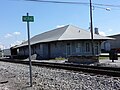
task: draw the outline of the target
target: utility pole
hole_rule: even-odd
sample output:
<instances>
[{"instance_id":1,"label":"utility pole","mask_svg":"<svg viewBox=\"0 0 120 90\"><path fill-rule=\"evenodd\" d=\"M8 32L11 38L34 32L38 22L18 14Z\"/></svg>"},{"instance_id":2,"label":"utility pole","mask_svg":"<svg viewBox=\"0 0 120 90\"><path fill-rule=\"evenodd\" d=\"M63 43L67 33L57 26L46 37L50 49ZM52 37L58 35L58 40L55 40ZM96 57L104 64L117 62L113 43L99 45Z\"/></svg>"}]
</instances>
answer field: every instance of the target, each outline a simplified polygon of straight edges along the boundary
<instances>
[{"instance_id":1,"label":"utility pole","mask_svg":"<svg viewBox=\"0 0 120 90\"><path fill-rule=\"evenodd\" d=\"M90 0L90 26L91 38L91 42L92 54L94 57L94 46L93 33L93 27L92 14L92 1Z\"/></svg>"}]
</instances>

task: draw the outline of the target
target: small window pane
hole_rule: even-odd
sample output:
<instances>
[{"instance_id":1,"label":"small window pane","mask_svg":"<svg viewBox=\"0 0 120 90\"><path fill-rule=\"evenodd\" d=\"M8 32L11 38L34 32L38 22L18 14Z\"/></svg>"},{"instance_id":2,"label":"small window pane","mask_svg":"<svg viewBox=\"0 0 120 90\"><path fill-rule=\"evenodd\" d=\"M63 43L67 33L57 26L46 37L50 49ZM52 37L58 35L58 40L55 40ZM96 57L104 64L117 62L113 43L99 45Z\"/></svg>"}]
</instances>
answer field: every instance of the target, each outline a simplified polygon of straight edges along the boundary
<instances>
[{"instance_id":1,"label":"small window pane","mask_svg":"<svg viewBox=\"0 0 120 90\"><path fill-rule=\"evenodd\" d=\"M90 44L88 43L86 43L86 52L90 52Z\"/></svg>"}]
</instances>

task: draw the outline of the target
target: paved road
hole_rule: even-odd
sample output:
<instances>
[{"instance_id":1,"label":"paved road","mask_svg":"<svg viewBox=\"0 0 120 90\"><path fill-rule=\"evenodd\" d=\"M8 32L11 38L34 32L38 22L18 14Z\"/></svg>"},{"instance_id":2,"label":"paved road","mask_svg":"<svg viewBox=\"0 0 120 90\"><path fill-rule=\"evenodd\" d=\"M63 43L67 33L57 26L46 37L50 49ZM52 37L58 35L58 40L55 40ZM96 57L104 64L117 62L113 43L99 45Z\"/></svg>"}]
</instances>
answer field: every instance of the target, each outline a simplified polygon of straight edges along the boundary
<instances>
[{"instance_id":1,"label":"paved road","mask_svg":"<svg viewBox=\"0 0 120 90\"><path fill-rule=\"evenodd\" d=\"M113 61L108 59L110 58L100 59L99 62L100 64L105 66L114 67L120 67L120 58L119 56L118 60L114 60L114 62L111 62ZM31 60L33 61L46 62L59 63L66 63L64 62L68 60L66 59L64 60Z\"/></svg>"},{"instance_id":2,"label":"paved road","mask_svg":"<svg viewBox=\"0 0 120 90\"><path fill-rule=\"evenodd\" d=\"M120 67L120 58L119 56L118 60L114 60L114 62L111 61L113 60L109 60L109 58L99 60L100 63L103 64L114 66Z\"/></svg>"}]
</instances>

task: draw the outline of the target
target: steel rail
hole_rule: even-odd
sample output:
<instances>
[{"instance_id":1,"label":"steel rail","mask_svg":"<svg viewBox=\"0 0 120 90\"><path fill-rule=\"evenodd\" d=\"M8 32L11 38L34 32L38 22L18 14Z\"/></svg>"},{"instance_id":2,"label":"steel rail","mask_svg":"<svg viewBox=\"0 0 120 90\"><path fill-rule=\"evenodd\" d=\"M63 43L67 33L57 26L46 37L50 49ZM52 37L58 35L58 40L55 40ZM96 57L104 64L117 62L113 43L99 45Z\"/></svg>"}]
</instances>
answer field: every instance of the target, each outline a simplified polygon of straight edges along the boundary
<instances>
[{"instance_id":1,"label":"steel rail","mask_svg":"<svg viewBox=\"0 0 120 90\"><path fill-rule=\"evenodd\" d=\"M34 66L49 67L50 68L63 69L75 71L82 71L83 72L96 74L100 75L104 75L116 77L120 77L120 68L118 67L108 67L94 66L82 65L67 63L58 63L44 62L40 62L32 61L32 65ZM8 62L22 64L29 65L29 61L25 61L15 60L4 59L0 59L0 61Z\"/></svg>"}]
</instances>

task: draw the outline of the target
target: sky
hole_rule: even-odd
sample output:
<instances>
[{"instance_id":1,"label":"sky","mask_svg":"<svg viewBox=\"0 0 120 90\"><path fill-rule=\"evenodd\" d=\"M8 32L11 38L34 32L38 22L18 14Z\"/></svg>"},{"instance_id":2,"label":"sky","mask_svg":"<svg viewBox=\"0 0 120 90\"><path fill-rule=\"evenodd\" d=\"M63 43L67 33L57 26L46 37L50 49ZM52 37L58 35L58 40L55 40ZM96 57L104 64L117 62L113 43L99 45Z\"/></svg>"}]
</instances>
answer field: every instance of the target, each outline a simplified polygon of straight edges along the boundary
<instances>
[{"instance_id":1,"label":"sky","mask_svg":"<svg viewBox=\"0 0 120 90\"><path fill-rule=\"evenodd\" d=\"M38 34L66 25L70 24L81 28L87 30L89 30L90 23L89 14L89 5L81 4L75 4L77 5L71 4L65 4L45 3L31 1L19 0L0 0L0 44L0 48L9 48L12 46L17 45L21 43L26 40L27 40L27 30L26 23L24 22L22 22L22 16L26 16L26 13L29 13L30 16L34 16L34 22L31 22L30 25L30 37L32 37ZM93 26L99 28L99 33L102 35L107 36L111 35L120 34L120 7L113 7L109 6L103 7L105 6L99 6L103 8L101 8L93 7ZM92 3L102 4L119 5L120 5L120 0L92 0ZM89 3L89 0L54 0L52 1L57 1L82 2ZM107 11L106 8L108 9L109 7L110 11Z\"/></svg>"}]
</instances>

